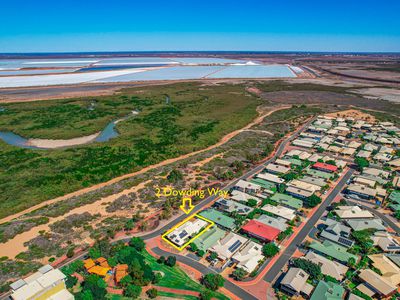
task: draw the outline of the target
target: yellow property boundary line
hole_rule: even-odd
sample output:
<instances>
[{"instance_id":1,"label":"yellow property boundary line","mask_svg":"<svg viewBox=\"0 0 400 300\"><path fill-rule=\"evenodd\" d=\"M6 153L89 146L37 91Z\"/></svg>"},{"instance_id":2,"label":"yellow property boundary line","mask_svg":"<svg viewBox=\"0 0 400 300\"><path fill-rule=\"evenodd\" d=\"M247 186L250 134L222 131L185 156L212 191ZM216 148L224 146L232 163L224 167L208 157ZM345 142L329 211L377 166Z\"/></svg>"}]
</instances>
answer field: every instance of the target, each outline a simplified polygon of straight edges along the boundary
<instances>
[{"instance_id":1,"label":"yellow property boundary line","mask_svg":"<svg viewBox=\"0 0 400 300\"><path fill-rule=\"evenodd\" d=\"M176 249L180 251L181 251L191 243L199 237L210 229L215 223L212 221L201 216L197 214L193 214L181 222L174 226L169 230L161 236L163 240ZM177 228L185 223L195 217L196 217L205 221L209 223L207 227L194 237L187 241L183 246L179 247L165 237Z\"/></svg>"}]
</instances>

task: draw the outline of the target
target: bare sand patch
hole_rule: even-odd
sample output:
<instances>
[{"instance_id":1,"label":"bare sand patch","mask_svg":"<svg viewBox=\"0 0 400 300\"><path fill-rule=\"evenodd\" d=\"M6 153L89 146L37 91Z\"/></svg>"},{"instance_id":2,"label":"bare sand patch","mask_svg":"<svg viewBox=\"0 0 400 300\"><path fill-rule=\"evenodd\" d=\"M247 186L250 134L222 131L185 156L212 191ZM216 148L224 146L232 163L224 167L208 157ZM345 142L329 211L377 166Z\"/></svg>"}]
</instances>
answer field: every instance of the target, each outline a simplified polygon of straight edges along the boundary
<instances>
[{"instance_id":1,"label":"bare sand patch","mask_svg":"<svg viewBox=\"0 0 400 300\"><path fill-rule=\"evenodd\" d=\"M99 136L100 132L91 135L75 138L63 140L64 139L55 139L57 140L49 139L29 139L27 143L27 145L42 148L54 149L57 148L67 147L85 144L92 142Z\"/></svg>"},{"instance_id":2,"label":"bare sand patch","mask_svg":"<svg viewBox=\"0 0 400 300\"><path fill-rule=\"evenodd\" d=\"M340 111L331 113L325 114L326 116L335 117L340 117L344 118L348 117L353 118L356 120L362 120L371 122L375 122L375 117L369 114L362 112L358 110L353 109L349 109L349 110Z\"/></svg>"}]
</instances>

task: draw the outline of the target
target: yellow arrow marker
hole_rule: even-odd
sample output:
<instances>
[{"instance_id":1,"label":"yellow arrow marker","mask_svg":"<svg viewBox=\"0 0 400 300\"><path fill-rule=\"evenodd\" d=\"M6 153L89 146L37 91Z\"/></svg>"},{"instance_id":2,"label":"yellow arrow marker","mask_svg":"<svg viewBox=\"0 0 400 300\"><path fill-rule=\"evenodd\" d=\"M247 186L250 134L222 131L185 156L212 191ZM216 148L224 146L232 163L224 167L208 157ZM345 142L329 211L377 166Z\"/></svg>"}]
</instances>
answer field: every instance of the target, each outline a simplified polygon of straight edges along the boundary
<instances>
[{"instance_id":1,"label":"yellow arrow marker","mask_svg":"<svg viewBox=\"0 0 400 300\"><path fill-rule=\"evenodd\" d=\"M194 206L193 206L191 201L193 200L190 198L183 198L182 201L182 205L180 207L183 212L185 212L185 214L188 214L193 210Z\"/></svg>"}]
</instances>

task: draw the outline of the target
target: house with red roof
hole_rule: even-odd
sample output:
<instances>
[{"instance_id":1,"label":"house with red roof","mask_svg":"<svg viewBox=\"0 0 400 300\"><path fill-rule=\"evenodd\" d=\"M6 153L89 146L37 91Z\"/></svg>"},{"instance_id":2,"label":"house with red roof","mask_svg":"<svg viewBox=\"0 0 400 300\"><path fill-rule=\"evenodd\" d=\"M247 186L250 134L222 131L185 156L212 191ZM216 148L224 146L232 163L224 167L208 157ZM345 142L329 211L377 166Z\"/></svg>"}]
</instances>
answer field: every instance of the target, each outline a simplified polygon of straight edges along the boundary
<instances>
[{"instance_id":1,"label":"house with red roof","mask_svg":"<svg viewBox=\"0 0 400 300\"><path fill-rule=\"evenodd\" d=\"M316 162L312 167L313 168L322 171L330 173L334 173L335 172L338 170L338 167L334 165L324 163L320 162Z\"/></svg>"},{"instance_id":2,"label":"house with red roof","mask_svg":"<svg viewBox=\"0 0 400 300\"><path fill-rule=\"evenodd\" d=\"M281 231L275 227L269 226L263 223L256 220L251 220L241 228L242 232L247 234L248 235L258 239L262 241L267 242L274 241L277 237Z\"/></svg>"}]
</instances>

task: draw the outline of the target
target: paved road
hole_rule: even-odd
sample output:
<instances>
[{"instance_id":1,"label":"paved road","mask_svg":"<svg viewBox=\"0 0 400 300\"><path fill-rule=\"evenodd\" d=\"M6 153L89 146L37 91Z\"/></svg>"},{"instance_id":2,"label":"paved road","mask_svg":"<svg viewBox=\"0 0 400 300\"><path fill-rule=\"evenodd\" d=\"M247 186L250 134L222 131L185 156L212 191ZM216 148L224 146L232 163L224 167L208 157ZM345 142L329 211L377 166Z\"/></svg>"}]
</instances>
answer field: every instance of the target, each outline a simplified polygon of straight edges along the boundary
<instances>
[{"instance_id":1,"label":"paved road","mask_svg":"<svg viewBox=\"0 0 400 300\"><path fill-rule=\"evenodd\" d=\"M272 283L289 260L295 251L309 233L314 226L316 222L320 219L322 215L334 199L341 191L354 172L354 169L350 169L342 178L335 187L332 191L321 204L316 211L292 241L275 263L266 274L264 277L264 280L270 283Z\"/></svg>"},{"instance_id":2,"label":"paved road","mask_svg":"<svg viewBox=\"0 0 400 300\"><path fill-rule=\"evenodd\" d=\"M353 200L346 199L347 203L351 204L352 205L358 205L367 210L371 212L380 218L394 230L398 234L400 234L400 227L399 227L389 218L384 214L373 208L362 203L361 201Z\"/></svg>"},{"instance_id":3,"label":"paved road","mask_svg":"<svg viewBox=\"0 0 400 300\"><path fill-rule=\"evenodd\" d=\"M217 274L217 272L207 267L195 260L186 256L174 254L174 255L178 261L194 268L200 272L204 275L206 274L213 273ZM252 300L257 300L257 298L233 283L229 280L225 280L224 288L225 287L234 294L241 299ZM156 254L166 256L170 255L172 254L163 250L158 247L156 247L151 250Z\"/></svg>"},{"instance_id":4,"label":"paved road","mask_svg":"<svg viewBox=\"0 0 400 300\"><path fill-rule=\"evenodd\" d=\"M313 118L305 124L295 133L283 141L278 147L276 151L273 156L262 164L259 165L254 168L233 181L226 185L223 189L228 190L234 187L236 183L240 180L244 180L251 176L262 171L266 165L273 161L277 158L281 156L287 145L289 143L294 139L298 137L301 132L315 119ZM189 216L185 214L173 220L169 223L155 231L145 235L142 235L141 238L145 240L153 238L159 236L188 217ZM207 198L196 205L191 214L193 214L199 211L204 207L215 201L219 197L214 195Z\"/></svg>"}]
</instances>

